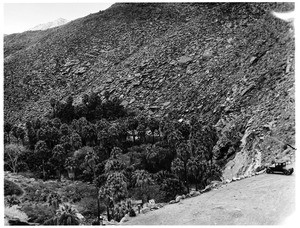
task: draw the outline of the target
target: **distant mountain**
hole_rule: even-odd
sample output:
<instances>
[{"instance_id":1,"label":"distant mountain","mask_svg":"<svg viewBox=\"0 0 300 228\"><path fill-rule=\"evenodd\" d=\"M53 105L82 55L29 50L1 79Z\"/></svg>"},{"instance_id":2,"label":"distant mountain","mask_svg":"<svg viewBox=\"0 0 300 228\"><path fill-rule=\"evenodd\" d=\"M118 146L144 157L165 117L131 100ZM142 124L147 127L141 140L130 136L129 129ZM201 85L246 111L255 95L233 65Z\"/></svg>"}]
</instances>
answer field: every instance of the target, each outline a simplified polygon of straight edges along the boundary
<instances>
[{"instance_id":1,"label":"distant mountain","mask_svg":"<svg viewBox=\"0 0 300 228\"><path fill-rule=\"evenodd\" d=\"M58 19L54 21L42 24L40 24L30 29L29 30L29 31L44 30L45 30L56 27L63 25L69 22L68 20L61 18Z\"/></svg>"}]
</instances>

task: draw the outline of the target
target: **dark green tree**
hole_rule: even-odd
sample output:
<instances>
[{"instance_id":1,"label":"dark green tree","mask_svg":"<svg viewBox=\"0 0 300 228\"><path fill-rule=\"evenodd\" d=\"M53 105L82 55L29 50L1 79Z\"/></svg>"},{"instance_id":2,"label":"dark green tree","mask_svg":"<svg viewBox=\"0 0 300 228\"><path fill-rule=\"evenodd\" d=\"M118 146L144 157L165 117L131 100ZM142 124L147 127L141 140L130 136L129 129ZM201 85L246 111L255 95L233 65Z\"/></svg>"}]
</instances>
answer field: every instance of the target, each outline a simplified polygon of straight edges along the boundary
<instances>
[{"instance_id":1,"label":"dark green tree","mask_svg":"<svg viewBox=\"0 0 300 228\"><path fill-rule=\"evenodd\" d=\"M69 135L70 131L69 126L65 123L61 125L60 128L60 134L63 135Z\"/></svg>"},{"instance_id":2,"label":"dark green tree","mask_svg":"<svg viewBox=\"0 0 300 228\"><path fill-rule=\"evenodd\" d=\"M208 169L207 164L206 162L202 160L200 156L196 156L198 157L191 157L188 161L187 165L188 169L188 173L190 177L191 176L195 182L196 190L198 190L200 184L200 187L205 187L204 184L205 178L207 175Z\"/></svg>"},{"instance_id":3,"label":"dark green tree","mask_svg":"<svg viewBox=\"0 0 300 228\"><path fill-rule=\"evenodd\" d=\"M148 119L147 124L152 134L153 140L153 144L154 142L155 131L157 131L159 134L159 121L156 119L152 117Z\"/></svg>"},{"instance_id":4,"label":"dark green tree","mask_svg":"<svg viewBox=\"0 0 300 228\"><path fill-rule=\"evenodd\" d=\"M12 124L8 122L5 122L4 125L4 132L5 132L7 136L7 140L9 144L10 142L10 133L12 129Z\"/></svg>"},{"instance_id":5,"label":"dark green tree","mask_svg":"<svg viewBox=\"0 0 300 228\"><path fill-rule=\"evenodd\" d=\"M150 173L145 170L137 170L133 172L132 177L135 187L138 187L142 193L143 195L143 201L146 202L149 200L149 195L147 189L150 185L154 184L154 181Z\"/></svg>"},{"instance_id":6,"label":"dark green tree","mask_svg":"<svg viewBox=\"0 0 300 228\"><path fill-rule=\"evenodd\" d=\"M75 132L73 132L70 138L70 143L73 149L76 150L77 150L82 147L82 140L79 134Z\"/></svg>"},{"instance_id":7,"label":"dark green tree","mask_svg":"<svg viewBox=\"0 0 300 228\"><path fill-rule=\"evenodd\" d=\"M58 129L60 129L60 128L62 124L60 119L58 118L54 118L52 121L53 126Z\"/></svg>"},{"instance_id":8,"label":"dark green tree","mask_svg":"<svg viewBox=\"0 0 300 228\"><path fill-rule=\"evenodd\" d=\"M133 138L133 142L135 142L135 132L138 126L138 122L136 118L134 117L128 117L127 122L128 130L132 131L131 132L131 134Z\"/></svg>"},{"instance_id":9,"label":"dark green tree","mask_svg":"<svg viewBox=\"0 0 300 228\"><path fill-rule=\"evenodd\" d=\"M57 101L56 99L52 97L51 99L50 97L50 104L52 108L53 117L56 117L56 112L55 108Z\"/></svg>"},{"instance_id":10,"label":"dark green tree","mask_svg":"<svg viewBox=\"0 0 300 228\"><path fill-rule=\"evenodd\" d=\"M40 141L42 140L38 141L36 145L35 144L35 148L34 152L36 157L39 162L39 164L36 164L38 169L43 172L42 173L43 179L47 178L46 177L46 172L45 167L46 163L49 159L51 156L51 152L49 150L45 141Z\"/></svg>"},{"instance_id":11,"label":"dark green tree","mask_svg":"<svg viewBox=\"0 0 300 228\"><path fill-rule=\"evenodd\" d=\"M63 145L62 144L58 144L53 148L52 152L53 156L52 154L51 162L54 166L56 169L58 176L59 180L61 179L61 175L64 170L65 161L67 157L67 154Z\"/></svg>"}]
</instances>

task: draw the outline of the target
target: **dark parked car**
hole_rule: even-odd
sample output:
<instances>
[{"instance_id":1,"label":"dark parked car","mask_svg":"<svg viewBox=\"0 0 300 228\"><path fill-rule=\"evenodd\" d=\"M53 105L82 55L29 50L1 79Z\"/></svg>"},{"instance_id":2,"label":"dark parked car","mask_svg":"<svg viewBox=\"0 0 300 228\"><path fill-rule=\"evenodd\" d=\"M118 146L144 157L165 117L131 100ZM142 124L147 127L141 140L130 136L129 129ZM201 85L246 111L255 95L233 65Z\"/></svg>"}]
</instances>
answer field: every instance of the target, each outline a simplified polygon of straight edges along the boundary
<instances>
[{"instance_id":1,"label":"dark parked car","mask_svg":"<svg viewBox=\"0 0 300 228\"><path fill-rule=\"evenodd\" d=\"M295 170L291 167L287 166L287 163L285 162L275 162L275 163L268 167L266 170L267 173L283 173L285 175L291 175L293 172Z\"/></svg>"}]
</instances>

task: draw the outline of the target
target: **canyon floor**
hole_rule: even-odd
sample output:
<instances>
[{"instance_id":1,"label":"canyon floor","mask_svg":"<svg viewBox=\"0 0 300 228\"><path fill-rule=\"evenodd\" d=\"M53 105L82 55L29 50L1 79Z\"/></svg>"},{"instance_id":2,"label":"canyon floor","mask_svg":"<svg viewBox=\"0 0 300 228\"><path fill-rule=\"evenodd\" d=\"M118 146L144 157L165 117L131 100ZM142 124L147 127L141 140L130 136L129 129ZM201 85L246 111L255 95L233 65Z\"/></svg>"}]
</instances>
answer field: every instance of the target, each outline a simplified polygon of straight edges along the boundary
<instances>
[{"instance_id":1,"label":"canyon floor","mask_svg":"<svg viewBox=\"0 0 300 228\"><path fill-rule=\"evenodd\" d=\"M176 204L168 205L158 210L149 212L145 214L141 214L131 219L123 225L267 225L284 224L288 221L295 210L295 174L288 176L277 174L263 174L224 185L218 189L203 194L197 197L186 199Z\"/></svg>"}]
</instances>

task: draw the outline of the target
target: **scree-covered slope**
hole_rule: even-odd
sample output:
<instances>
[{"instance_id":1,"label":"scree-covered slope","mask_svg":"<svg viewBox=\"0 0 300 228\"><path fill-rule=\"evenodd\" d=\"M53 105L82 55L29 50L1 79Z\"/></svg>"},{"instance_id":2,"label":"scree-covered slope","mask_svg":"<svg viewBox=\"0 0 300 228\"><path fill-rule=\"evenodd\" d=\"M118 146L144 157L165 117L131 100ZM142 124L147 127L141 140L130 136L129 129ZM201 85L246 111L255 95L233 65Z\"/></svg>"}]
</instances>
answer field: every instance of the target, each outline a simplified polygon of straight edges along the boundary
<instances>
[{"instance_id":1,"label":"scree-covered slope","mask_svg":"<svg viewBox=\"0 0 300 228\"><path fill-rule=\"evenodd\" d=\"M4 36L4 118L13 122L22 122L31 117L42 116L50 110L49 98L65 99L71 93L78 102L84 93L109 91L113 96L120 97L123 105L139 109L150 115L163 115L172 110L181 119L196 113L200 114L205 122L214 124L219 134L219 140L216 147L219 163L226 164L228 160L233 159L226 167L224 175L227 178L252 171L276 158L282 158L293 161L294 157L295 132L294 67L294 40L292 24L276 18L270 13L274 10L280 12L294 9L291 3L193 3L186 4L171 3L152 4L154 3L119 3L106 10L71 22L60 27L38 32L29 32Z\"/></svg>"}]
</instances>

